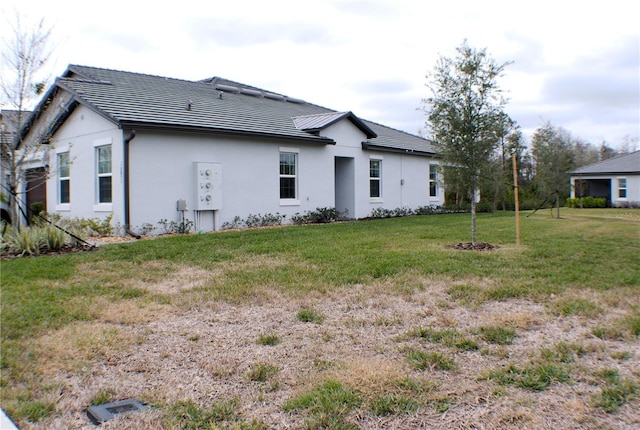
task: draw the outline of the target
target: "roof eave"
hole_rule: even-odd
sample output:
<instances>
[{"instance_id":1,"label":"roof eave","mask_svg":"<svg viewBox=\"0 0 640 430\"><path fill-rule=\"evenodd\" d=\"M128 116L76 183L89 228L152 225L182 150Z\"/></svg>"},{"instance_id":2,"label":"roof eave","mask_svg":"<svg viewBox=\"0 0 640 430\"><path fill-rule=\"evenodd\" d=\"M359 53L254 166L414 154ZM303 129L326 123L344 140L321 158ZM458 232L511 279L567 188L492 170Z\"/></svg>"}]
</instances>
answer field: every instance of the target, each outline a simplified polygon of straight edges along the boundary
<instances>
[{"instance_id":1,"label":"roof eave","mask_svg":"<svg viewBox=\"0 0 640 430\"><path fill-rule=\"evenodd\" d=\"M368 139L377 138L377 134L361 120L354 114L352 112L348 112L348 119L365 134Z\"/></svg>"},{"instance_id":2,"label":"roof eave","mask_svg":"<svg viewBox=\"0 0 640 430\"><path fill-rule=\"evenodd\" d=\"M570 173L572 177L585 176L602 176L623 175L640 175L640 171L620 171L598 172L577 172L575 171Z\"/></svg>"},{"instance_id":3,"label":"roof eave","mask_svg":"<svg viewBox=\"0 0 640 430\"><path fill-rule=\"evenodd\" d=\"M438 154L428 151L413 150L409 149L398 148L394 148L372 144L369 142L362 142L362 150L372 150L382 152L411 155L423 156L427 156L435 158L439 158Z\"/></svg>"},{"instance_id":4,"label":"roof eave","mask_svg":"<svg viewBox=\"0 0 640 430\"><path fill-rule=\"evenodd\" d=\"M123 120L119 122L120 128L124 128L140 130L153 130L164 131L183 132L201 134L211 134L229 136L245 136L274 140L293 142L298 142L328 145L334 145L337 143L332 139L320 136L313 136L307 137L265 133L241 130L193 126L135 121Z\"/></svg>"}]
</instances>

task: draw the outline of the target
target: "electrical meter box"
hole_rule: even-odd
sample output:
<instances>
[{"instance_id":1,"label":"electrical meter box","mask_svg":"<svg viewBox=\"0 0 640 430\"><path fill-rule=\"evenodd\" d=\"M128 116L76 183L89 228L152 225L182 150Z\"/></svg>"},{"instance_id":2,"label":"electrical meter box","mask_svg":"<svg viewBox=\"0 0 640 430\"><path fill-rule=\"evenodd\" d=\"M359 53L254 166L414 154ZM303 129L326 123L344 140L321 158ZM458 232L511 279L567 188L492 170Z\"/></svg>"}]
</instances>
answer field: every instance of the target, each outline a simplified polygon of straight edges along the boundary
<instances>
[{"instance_id":1,"label":"electrical meter box","mask_svg":"<svg viewBox=\"0 0 640 430\"><path fill-rule=\"evenodd\" d=\"M216 210L221 209L222 203L222 168L221 163L207 162L194 162L195 180L195 186L196 192L194 209L199 211L208 210Z\"/></svg>"}]
</instances>

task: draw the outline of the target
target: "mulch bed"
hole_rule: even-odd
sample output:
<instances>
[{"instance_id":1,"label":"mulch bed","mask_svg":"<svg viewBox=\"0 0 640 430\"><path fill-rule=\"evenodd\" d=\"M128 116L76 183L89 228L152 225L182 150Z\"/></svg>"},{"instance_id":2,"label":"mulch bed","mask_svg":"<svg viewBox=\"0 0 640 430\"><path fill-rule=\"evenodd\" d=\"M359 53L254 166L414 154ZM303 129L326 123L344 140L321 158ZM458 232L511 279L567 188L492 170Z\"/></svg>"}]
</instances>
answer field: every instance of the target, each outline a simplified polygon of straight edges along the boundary
<instances>
[{"instance_id":1,"label":"mulch bed","mask_svg":"<svg viewBox=\"0 0 640 430\"><path fill-rule=\"evenodd\" d=\"M87 251L93 251L99 248L96 246L92 246L84 244L76 244L72 245L66 245L59 249L54 251L49 249L45 247L41 248L39 252L33 255L28 254L24 254L13 253L5 251L0 252L0 260L16 258L23 257L33 257L49 255L59 255L72 253L76 252Z\"/></svg>"},{"instance_id":2,"label":"mulch bed","mask_svg":"<svg viewBox=\"0 0 640 430\"><path fill-rule=\"evenodd\" d=\"M446 248L453 249L464 250L485 251L489 251L494 250L499 248L499 246L486 243L478 242L474 244L470 242L463 243L459 243L455 245L447 245Z\"/></svg>"}]
</instances>

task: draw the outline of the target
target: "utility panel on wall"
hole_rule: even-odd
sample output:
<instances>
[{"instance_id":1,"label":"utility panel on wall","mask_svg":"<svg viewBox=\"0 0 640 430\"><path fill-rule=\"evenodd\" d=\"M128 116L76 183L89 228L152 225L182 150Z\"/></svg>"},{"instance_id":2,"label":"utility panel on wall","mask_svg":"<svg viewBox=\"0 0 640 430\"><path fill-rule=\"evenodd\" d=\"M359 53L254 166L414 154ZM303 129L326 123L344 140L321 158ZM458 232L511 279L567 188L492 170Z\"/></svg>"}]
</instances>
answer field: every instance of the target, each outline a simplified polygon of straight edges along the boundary
<instances>
[{"instance_id":1,"label":"utility panel on wall","mask_svg":"<svg viewBox=\"0 0 640 430\"><path fill-rule=\"evenodd\" d=\"M221 209L222 203L222 168L221 163L205 162L194 162L195 178L195 184L196 192L194 209L199 211L206 210L216 210Z\"/></svg>"}]
</instances>

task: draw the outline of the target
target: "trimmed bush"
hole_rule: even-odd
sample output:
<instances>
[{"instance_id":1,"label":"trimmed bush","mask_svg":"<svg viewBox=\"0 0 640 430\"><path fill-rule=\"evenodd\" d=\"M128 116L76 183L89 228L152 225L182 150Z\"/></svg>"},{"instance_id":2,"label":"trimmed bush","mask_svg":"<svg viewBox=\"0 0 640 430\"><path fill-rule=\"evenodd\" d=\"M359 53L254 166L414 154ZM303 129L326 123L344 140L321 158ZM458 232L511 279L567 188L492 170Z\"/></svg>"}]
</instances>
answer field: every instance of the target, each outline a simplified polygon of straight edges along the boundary
<instances>
[{"instance_id":1,"label":"trimmed bush","mask_svg":"<svg viewBox=\"0 0 640 430\"><path fill-rule=\"evenodd\" d=\"M343 214L332 207L326 207L322 208L318 207L315 211L307 211L303 214L297 213L291 216L292 223L297 225L308 224L312 224L329 223L334 222L347 216L347 210Z\"/></svg>"},{"instance_id":2,"label":"trimmed bush","mask_svg":"<svg viewBox=\"0 0 640 430\"><path fill-rule=\"evenodd\" d=\"M567 202L566 206L570 208L605 208L607 205L607 198L603 197L594 197L586 196L588 197L576 198L567 198Z\"/></svg>"}]
</instances>

